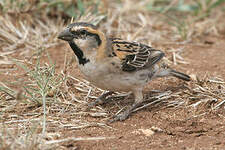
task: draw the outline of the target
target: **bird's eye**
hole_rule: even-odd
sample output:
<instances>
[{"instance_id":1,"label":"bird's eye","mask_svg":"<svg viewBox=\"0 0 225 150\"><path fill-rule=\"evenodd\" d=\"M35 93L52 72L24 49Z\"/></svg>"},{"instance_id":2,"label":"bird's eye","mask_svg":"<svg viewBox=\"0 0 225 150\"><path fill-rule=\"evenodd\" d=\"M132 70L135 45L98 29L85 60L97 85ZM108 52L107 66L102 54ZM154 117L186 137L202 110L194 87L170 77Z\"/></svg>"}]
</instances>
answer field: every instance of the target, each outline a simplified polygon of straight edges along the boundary
<instances>
[{"instance_id":1,"label":"bird's eye","mask_svg":"<svg viewBox=\"0 0 225 150\"><path fill-rule=\"evenodd\" d=\"M81 30L80 33L81 35L85 35L86 33L86 31L85 30Z\"/></svg>"},{"instance_id":2,"label":"bird's eye","mask_svg":"<svg viewBox=\"0 0 225 150\"><path fill-rule=\"evenodd\" d=\"M71 29L69 30L72 34L76 34L76 31L75 31Z\"/></svg>"}]
</instances>

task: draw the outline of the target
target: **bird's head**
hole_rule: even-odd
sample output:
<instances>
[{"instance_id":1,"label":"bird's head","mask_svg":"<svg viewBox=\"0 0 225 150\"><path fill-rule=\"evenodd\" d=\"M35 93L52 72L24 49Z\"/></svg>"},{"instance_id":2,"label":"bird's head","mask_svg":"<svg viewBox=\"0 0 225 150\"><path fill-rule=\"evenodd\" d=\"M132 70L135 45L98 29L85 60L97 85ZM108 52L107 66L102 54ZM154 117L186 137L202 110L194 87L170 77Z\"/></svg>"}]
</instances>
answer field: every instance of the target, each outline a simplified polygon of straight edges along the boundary
<instances>
[{"instance_id":1,"label":"bird's head","mask_svg":"<svg viewBox=\"0 0 225 150\"><path fill-rule=\"evenodd\" d=\"M67 26L58 36L59 39L70 42L75 42L78 47L82 49L84 48L85 49L88 47L96 47L100 46L104 39L104 34L100 31L97 30L97 27L91 24L82 22L77 22L79 23L73 23Z\"/></svg>"}]
</instances>

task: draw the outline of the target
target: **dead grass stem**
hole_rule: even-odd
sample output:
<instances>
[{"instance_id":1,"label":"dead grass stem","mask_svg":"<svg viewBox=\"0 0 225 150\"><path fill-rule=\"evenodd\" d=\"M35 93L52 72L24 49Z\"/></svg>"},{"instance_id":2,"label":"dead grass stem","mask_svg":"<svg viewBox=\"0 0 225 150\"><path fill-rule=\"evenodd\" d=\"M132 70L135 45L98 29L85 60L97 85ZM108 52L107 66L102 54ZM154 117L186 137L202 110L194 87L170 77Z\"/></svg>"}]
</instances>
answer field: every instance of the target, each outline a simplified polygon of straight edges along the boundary
<instances>
[{"instance_id":1,"label":"dead grass stem","mask_svg":"<svg viewBox=\"0 0 225 150\"><path fill-rule=\"evenodd\" d=\"M50 57L44 62L44 56L48 56L47 48L48 49L60 44L56 37L58 33L63 27L63 20L48 19L44 21L34 17L31 23L25 20L13 20L12 16L6 14L0 17L0 59L1 75L13 77L9 82L4 82L0 79L0 149L51 149L55 148L54 144L58 144L70 141L77 141L104 140L113 139L116 137L107 137L104 135L96 137L64 137L62 131L81 130L92 127L113 129L104 122L115 112L119 113L124 110L126 104L114 102L114 107L109 110L105 107L99 106L95 107L90 110L85 109L86 104L94 100L105 91L93 86L91 83L69 73L74 66L67 51L64 60L64 67L57 70ZM88 21L99 26L107 35L135 41L151 45L163 50L168 54L165 60L172 65L189 64L183 52L188 51L184 46L190 44L202 44L192 40L196 37L211 34L219 34L217 28L216 23L220 18L209 17L204 20L193 21L187 19L183 23L177 22L172 19L175 23L170 26L164 19L165 15L174 5L176 1L171 1L170 5L161 13L149 12L149 10L145 9L148 1L134 2L127 0L123 3L115 2L109 2L108 15L93 15L89 13L74 21ZM154 91L151 96L145 93L146 102L134 111L149 107L154 107L158 109L167 108L177 109L177 108L201 110L195 116L206 114L209 111L216 111L225 108L225 80L209 76L201 79L196 78L189 84L182 84L182 88L175 90ZM113 95L112 100L121 99L130 95L125 93L116 93L119 95ZM177 46L166 49L163 48L162 44L173 44ZM18 71L20 67L23 70L22 73ZM9 68L14 64L16 67ZM138 7L130 7L134 5Z\"/></svg>"}]
</instances>

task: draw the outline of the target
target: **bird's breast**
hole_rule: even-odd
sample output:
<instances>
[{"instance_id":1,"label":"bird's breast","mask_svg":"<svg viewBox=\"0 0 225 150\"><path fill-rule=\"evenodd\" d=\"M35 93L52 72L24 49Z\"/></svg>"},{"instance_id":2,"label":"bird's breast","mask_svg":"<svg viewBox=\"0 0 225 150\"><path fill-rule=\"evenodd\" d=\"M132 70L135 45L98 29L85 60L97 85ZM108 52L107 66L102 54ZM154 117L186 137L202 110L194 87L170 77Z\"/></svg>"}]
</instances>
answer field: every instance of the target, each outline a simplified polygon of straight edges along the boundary
<instances>
[{"instance_id":1,"label":"bird's breast","mask_svg":"<svg viewBox=\"0 0 225 150\"><path fill-rule=\"evenodd\" d=\"M139 87L143 86L148 83L149 79L149 74L152 72L149 70L142 70L134 72L125 72L120 69L121 68L116 68L107 64L100 64L88 62L87 64L83 65L79 65L80 71L84 74L85 78L97 87L103 89L103 90L116 91L123 91L128 92L126 91L131 91L136 88Z\"/></svg>"}]
</instances>

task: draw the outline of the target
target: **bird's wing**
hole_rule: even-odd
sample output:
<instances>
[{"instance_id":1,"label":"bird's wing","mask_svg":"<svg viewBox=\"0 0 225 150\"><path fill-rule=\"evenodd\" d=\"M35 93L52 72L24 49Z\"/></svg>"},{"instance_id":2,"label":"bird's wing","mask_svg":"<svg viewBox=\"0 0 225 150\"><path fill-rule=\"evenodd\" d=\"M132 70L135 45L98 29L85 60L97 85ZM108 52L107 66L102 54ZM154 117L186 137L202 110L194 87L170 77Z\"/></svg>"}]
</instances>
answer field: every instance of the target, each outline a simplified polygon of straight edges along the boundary
<instances>
[{"instance_id":1,"label":"bird's wing","mask_svg":"<svg viewBox=\"0 0 225 150\"><path fill-rule=\"evenodd\" d=\"M112 41L112 49L114 56L119 58L121 61L121 67L123 71L134 71L138 69L141 69L147 67L145 66L150 67L159 61L164 55L164 53L162 51L154 49L151 47L140 43L132 42L125 41L117 38L115 39L111 39Z\"/></svg>"}]
</instances>

